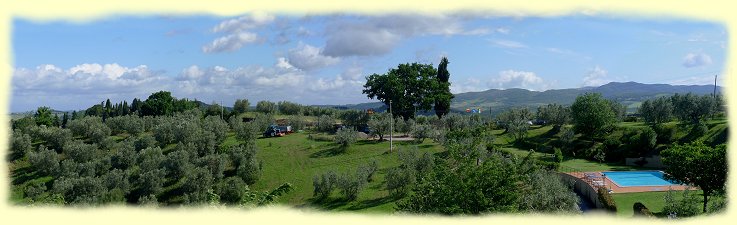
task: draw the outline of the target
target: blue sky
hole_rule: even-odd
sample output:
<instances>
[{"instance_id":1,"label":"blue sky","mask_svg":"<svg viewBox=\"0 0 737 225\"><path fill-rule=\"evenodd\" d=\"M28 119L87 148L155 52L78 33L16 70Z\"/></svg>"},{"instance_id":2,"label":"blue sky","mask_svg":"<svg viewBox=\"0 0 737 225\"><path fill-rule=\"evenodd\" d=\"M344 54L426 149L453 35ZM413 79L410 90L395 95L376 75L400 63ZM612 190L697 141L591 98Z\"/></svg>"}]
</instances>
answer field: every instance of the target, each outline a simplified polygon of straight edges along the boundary
<instances>
[{"instance_id":1,"label":"blue sky","mask_svg":"<svg viewBox=\"0 0 737 225\"><path fill-rule=\"evenodd\" d=\"M632 81L645 83L692 84L711 84L714 74L720 74L725 63L727 32L722 24L672 18L662 19L575 15L560 17L500 17L478 14L448 14L431 16L410 14L368 16L350 15L289 15L254 13L233 17L197 16L119 16L81 23L58 21L42 23L15 18L11 33L13 65L11 112L32 110L41 105L63 110L84 109L109 97L114 102L146 97L157 90L170 90L174 96L230 105L238 98L248 98L253 103L262 100L280 101L284 100L307 104L340 104L370 102L361 92L365 76L375 73L383 73L401 63L417 62L437 64L442 56L448 56L453 93L491 89L523 88L537 91L600 85L613 81Z\"/></svg>"}]
</instances>

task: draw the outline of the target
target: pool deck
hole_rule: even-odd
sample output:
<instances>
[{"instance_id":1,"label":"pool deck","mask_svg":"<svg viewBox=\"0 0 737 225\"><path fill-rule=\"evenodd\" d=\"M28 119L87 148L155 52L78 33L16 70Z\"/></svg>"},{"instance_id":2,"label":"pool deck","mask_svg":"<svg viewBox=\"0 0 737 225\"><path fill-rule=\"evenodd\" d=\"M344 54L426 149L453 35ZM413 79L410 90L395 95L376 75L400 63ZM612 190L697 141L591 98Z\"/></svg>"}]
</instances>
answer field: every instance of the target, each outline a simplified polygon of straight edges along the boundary
<instances>
[{"instance_id":1,"label":"pool deck","mask_svg":"<svg viewBox=\"0 0 737 225\"><path fill-rule=\"evenodd\" d=\"M641 186L621 187L616 184L606 177L600 172L567 172L565 173L573 176L579 179L583 180L595 189L602 185L608 188L613 193L625 193L644 192L667 191L670 189L673 190L685 190L690 186L684 185L675 185L653 186ZM597 176L593 178L587 177L586 178L586 174L593 174ZM690 187L694 190L696 188Z\"/></svg>"}]
</instances>

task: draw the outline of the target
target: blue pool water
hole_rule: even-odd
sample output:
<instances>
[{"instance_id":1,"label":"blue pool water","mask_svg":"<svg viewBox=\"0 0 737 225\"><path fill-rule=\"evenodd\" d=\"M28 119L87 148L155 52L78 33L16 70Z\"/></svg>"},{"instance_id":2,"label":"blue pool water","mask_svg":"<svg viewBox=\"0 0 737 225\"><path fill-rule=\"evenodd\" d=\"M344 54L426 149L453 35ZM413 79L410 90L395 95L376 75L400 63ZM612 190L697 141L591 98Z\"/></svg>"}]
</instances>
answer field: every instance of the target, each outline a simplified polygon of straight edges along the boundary
<instances>
[{"instance_id":1,"label":"blue pool water","mask_svg":"<svg viewBox=\"0 0 737 225\"><path fill-rule=\"evenodd\" d=\"M621 187L644 186L664 186L677 184L669 181L663 178L663 173L659 171L620 171L618 172L602 172L603 174L616 184Z\"/></svg>"}]
</instances>

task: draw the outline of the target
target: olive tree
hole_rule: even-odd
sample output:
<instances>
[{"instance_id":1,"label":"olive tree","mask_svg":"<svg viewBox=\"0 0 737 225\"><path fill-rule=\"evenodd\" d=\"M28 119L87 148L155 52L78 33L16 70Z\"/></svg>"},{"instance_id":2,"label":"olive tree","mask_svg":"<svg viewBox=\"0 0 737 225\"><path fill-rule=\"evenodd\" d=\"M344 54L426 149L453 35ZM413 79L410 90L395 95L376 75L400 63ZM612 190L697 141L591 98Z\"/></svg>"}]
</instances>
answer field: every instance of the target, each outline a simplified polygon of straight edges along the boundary
<instances>
[{"instance_id":1,"label":"olive tree","mask_svg":"<svg viewBox=\"0 0 737 225\"><path fill-rule=\"evenodd\" d=\"M387 113L379 113L381 114L376 114L369 119L368 125L370 128L370 134L373 136L378 136L380 141L384 140L384 135L389 134L390 132L392 120L391 115Z\"/></svg>"},{"instance_id":2,"label":"olive tree","mask_svg":"<svg viewBox=\"0 0 737 225\"><path fill-rule=\"evenodd\" d=\"M32 151L28 153L28 158L30 165L42 174L47 175L51 175L55 173L59 170L59 157L57 153L53 150L49 150L44 146L40 146L38 151Z\"/></svg>"},{"instance_id":3,"label":"olive tree","mask_svg":"<svg viewBox=\"0 0 737 225\"><path fill-rule=\"evenodd\" d=\"M585 134L584 136L592 137L604 134L610 130L616 120L616 117L609 102L598 93L586 93L577 97L571 107L571 116L574 124L574 128L577 133Z\"/></svg>"}]
</instances>

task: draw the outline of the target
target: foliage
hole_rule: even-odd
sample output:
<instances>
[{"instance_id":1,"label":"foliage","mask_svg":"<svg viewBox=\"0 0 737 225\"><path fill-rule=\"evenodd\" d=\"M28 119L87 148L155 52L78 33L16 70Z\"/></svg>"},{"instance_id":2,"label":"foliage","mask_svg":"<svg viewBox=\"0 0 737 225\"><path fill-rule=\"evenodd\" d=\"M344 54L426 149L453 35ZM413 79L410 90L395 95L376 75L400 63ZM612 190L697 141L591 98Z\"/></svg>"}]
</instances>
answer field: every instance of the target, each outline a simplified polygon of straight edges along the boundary
<instances>
[{"instance_id":1,"label":"foliage","mask_svg":"<svg viewBox=\"0 0 737 225\"><path fill-rule=\"evenodd\" d=\"M245 143L255 143L256 135L260 134L256 127L255 124L251 123L246 123L238 122L235 128L234 129L236 134L236 138L241 141Z\"/></svg>"},{"instance_id":2,"label":"foliage","mask_svg":"<svg viewBox=\"0 0 737 225\"><path fill-rule=\"evenodd\" d=\"M334 131L334 125L336 122L334 118L332 116L328 115L323 115L317 118L316 130L320 132L330 132Z\"/></svg>"},{"instance_id":3,"label":"foliage","mask_svg":"<svg viewBox=\"0 0 737 225\"><path fill-rule=\"evenodd\" d=\"M526 187L520 197L520 204L519 206L521 211L540 212L575 212L579 211L578 205L579 199L569 186L563 183L557 173L553 171L541 170L535 170L524 178Z\"/></svg>"},{"instance_id":4,"label":"foliage","mask_svg":"<svg viewBox=\"0 0 737 225\"><path fill-rule=\"evenodd\" d=\"M250 190L248 186L241 178L236 176L232 176L227 178L218 184L217 193L220 197L221 201L227 204L237 204L243 201L245 196Z\"/></svg>"},{"instance_id":5,"label":"foliage","mask_svg":"<svg viewBox=\"0 0 737 225\"><path fill-rule=\"evenodd\" d=\"M617 207L615 202L611 195L605 187L599 187L597 191L599 201L603 204L604 208L605 209L611 212L615 212L617 211Z\"/></svg>"},{"instance_id":6,"label":"foliage","mask_svg":"<svg viewBox=\"0 0 737 225\"><path fill-rule=\"evenodd\" d=\"M676 200L674 195L674 191L669 189L669 190L664 197L665 205L662 211L667 214L675 213L676 217L689 217L697 215L700 213L697 205L699 201L697 196L692 190L687 189L682 192L682 197L680 200Z\"/></svg>"},{"instance_id":7,"label":"foliage","mask_svg":"<svg viewBox=\"0 0 737 225\"><path fill-rule=\"evenodd\" d=\"M18 129L25 133L30 129L37 126L35 121L33 117L22 117L24 118L16 119L12 120L12 129L14 130Z\"/></svg>"},{"instance_id":8,"label":"foliage","mask_svg":"<svg viewBox=\"0 0 737 225\"><path fill-rule=\"evenodd\" d=\"M80 204L94 204L101 203L102 199L99 198L107 191L103 185L101 179L94 177L84 176L86 177L61 177L54 182L53 187L53 192L62 195L67 203Z\"/></svg>"},{"instance_id":9,"label":"foliage","mask_svg":"<svg viewBox=\"0 0 737 225\"><path fill-rule=\"evenodd\" d=\"M412 186L415 182L415 176L412 168L404 168L396 167L388 169L385 177L386 183L386 188L391 196L398 198L403 197L408 193Z\"/></svg>"},{"instance_id":10,"label":"foliage","mask_svg":"<svg viewBox=\"0 0 737 225\"><path fill-rule=\"evenodd\" d=\"M454 98L453 94L450 91L450 85L449 80L450 74L447 69L449 62L446 57L443 57L439 63L436 77L437 81L437 87L433 88L435 91L435 95L434 110L436 115L441 118L446 115L450 112L450 105L452 98Z\"/></svg>"},{"instance_id":11,"label":"foliage","mask_svg":"<svg viewBox=\"0 0 737 225\"><path fill-rule=\"evenodd\" d=\"M59 156L54 150L50 150L43 146L39 146L38 151L32 151L28 153L28 160L31 166L39 172L44 175L51 175L55 173L59 170Z\"/></svg>"},{"instance_id":12,"label":"foliage","mask_svg":"<svg viewBox=\"0 0 737 225\"><path fill-rule=\"evenodd\" d=\"M174 111L174 103L175 99L172 97L170 92L164 91L160 91L150 95L143 103L141 107L141 114L145 116L148 115L153 116L172 115Z\"/></svg>"},{"instance_id":13,"label":"foliage","mask_svg":"<svg viewBox=\"0 0 737 225\"><path fill-rule=\"evenodd\" d=\"M425 139L430 137L432 130L432 129L429 125L419 124L415 124L414 128L412 130L412 137L415 138L416 142L419 143L423 143Z\"/></svg>"},{"instance_id":14,"label":"foliage","mask_svg":"<svg viewBox=\"0 0 737 225\"><path fill-rule=\"evenodd\" d=\"M367 124L369 119L369 115L365 112L357 110L345 110L347 111L342 111L340 115L340 119L343 121L343 125L350 127L357 128L361 126L363 126Z\"/></svg>"},{"instance_id":15,"label":"foliage","mask_svg":"<svg viewBox=\"0 0 737 225\"><path fill-rule=\"evenodd\" d=\"M666 97L661 97L651 100L646 100L643 102L638 110L638 112L643 118L645 122L652 124L659 124L669 122L671 118L671 116L674 112L673 105L670 98Z\"/></svg>"},{"instance_id":16,"label":"foliage","mask_svg":"<svg viewBox=\"0 0 737 225\"><path fill-rule=\"evenodd\" d=\"M62 150L64 145L67 141L72 140L72 132L69 130L56 127L34 127L29 129L28 133L33 139L37 138L45 142L46 146L59 152Z\"/></svg>"},{"instance_id":17,"label":"foliage","mask_svg":"<svg viewBox=\"0 0 737 225\"><path fill-rule=\"evenodd\" d=\"M124 132L132 135L136 135L144 131L144 126L145 126L144 122L142 118L134 115L128 115L124 116L120 116L107 119L105 123L110 129L112 134L119 134Z\"/></svg>"},{"instance_id":18,"label":"foliage","mask_svg":"<svg viewBox=\"0 0 737 225\"><path fill-rule=\"evenodd\" d=\"M601 135L609 131L616 119L616 115L612 110L610 103L606 100L598 93L586 93L577 97L571 108L571 115L575 131L589 137L593 137Z\"/></svg>"},{"instance_id":19,"label":"foliage","mask_svg":"<svg viewBox=\"0 0 737 225\"><path fill-rule=\"evenodd\" d=\"M688 93L684 95L680 94L676 94L670 97L674 109L673 114L683 122L694 124L698 124L699 123L708 116L711 115L716 108L718 108L714 106L717 105L717 100L713 97L709 95L698 96L692 93Z\"/></svg>"},{"instance_id":20,"label":"foliage","mask_svg":"<svg viewBox=\"0 0 737 225\"><path fill-rule=\"evenodd\" d=\"M335 138L335 142L341 146L341 147L346 148L357 141L358 136L358 132L355 130L351 128L340 128L336 133Z\"/></svg>"},{"instance_id":21,"label":"foliage","mask_svg":"<svg viewBox=\"0 0 737 225\"><path fill-rule=\"evenodd\" d=\"M517 210L520 196L518 183L523 178L516 172L516 167L497 157L484 161L479 165L464 163L453 166L444 163L435 165L434 169L416 184L408 198L396 204L398 210L416 213L464 214L478 214L490 212L512 212Z\"/></svg>"},{"instance_id":22,"label":"foliage","mask_svg":"<svg viewBox=\"0 0 737 225\"><path fill-rule=\"evenodd\" d=\"M344 173L340 175L337 179L336 186L340 191L344 198L350 201L355 200L358 196L365 185L366 181L366 177L360 172L362 171L358 171L354 174Z\"/></svg>"},{"instance_id":23,"label":"foliage","mask_svg":"<svg viewBox=\"0 0 737 225\"><path fill-rule=\"evenodd\" d=\"M367 183L373 181L373 177L375 173L378 169L378 162L374 159L371 163L364 165L360 165L357 170L357 174L361 174L360 177L365 177Z\"/></svg>"},{"instance_id":24,"label":"foliage","mask_svg":"<svg viewBox=\"0 0 737 225\"><path fill-rule=\"evenodd\" d=\"M231 160L236 168L236 174L245 182L250 185L255 183L259 178L261 174L262 169L262 165L257 161L256 156L258 150L254 142L253 144L246 144L232 147L229 152Z\"/></svg>"},{"instance_id":25,"label":"foliage","mask_svg":"<svg viewBox=\"0 0 737 225\"><path fill-rule=\"evenodd\" d=\"M498 119L504 124L507 133L511 134L515 141L520 141L524 139L527 135L529 127L529 122L532 118L532 115L527 108L513 108L502 113L498 115Z\"/></svg>"},{"instance_id":26,"label":"foliage","mask_svg":"<svg viewBox=\"0 0 737 225\"><path fill-rule=\"evenodd\" d=\"M276 103L268 101L259 101L256 106L256 111L259 112L266 114L276 113L278 109Z\"/></svg>"},{"instance_id":27,"label":"foliage","mask_svg":"<svg viewBox=\"0 0 737 225\"><path fill-rule=\"evenodd\" d=\"M33 116L36 125L44 125L48 127L53 126L53 118L51 109L48 107L38 107L36 111Z\"/></svg>"},{"instance_id":28,"label":"foliage","mask_svg":"<svg viewBox=\"0 0 737 225\"><path fill-rule=\"evenodd\" d=\"M94 116L89 116L78 120L74 120L70 121L67 125L73 134L87 138L96 143L100 143L100 142L111 134L111 129L103 122L102 118Z\"/></svg>"},{"instance_id":29,"label":"foliage","mask_svg":"<svg viewBox=\"0 0 737 225\"><path fill-rule=\"evenodd\" d=\"M319 200L324 199L330 196L331 192L336 188L338 180L337 174L333 171L329 171L320 175L315 175L313 178L313 185L314 189L313 196Z\"/></svg>"},{"instance_id":30,"label":"foliage","mask_svg":"<svg viewBox=\"0 0 737 225\"><path fill-rule=\"evenodd\" d=\"M654 216L650 210L643 204L641 202L637 202L633 204L633 208L634 216L655 217Z\"/></svg>"},{"instance_id":31,"label":"foliage","mask_svg":"<svg viewBox=\"0 0 737 225\"><path fill-rule=\"evenodd\" d=\"M200 167L194 167L192 171L186 174L186 182L183 183L182 188L185 196L186 196L190 203L206 203L209 199L208 191L211 190L214 181L211 173L207 169Z\"/></svg>"},{"instance_id":32,"label":"foliage","mask_svg":"<svg viewBox=\"0 0 737 225\"><path fill-rule=\"evenodd\" d=\"M539 119L544 121L546 125L553 125L559 128L563 125L569 122L570 118L570 108L560 105L552 103L554 104L549 104L544 106L540 106L537 108L536 117Z\"/></svg>"},{"instance_id":33,"label":"foliage","mask_svg":"<svg viewBox=\"0 0 737 225\"><path fill-rule=\"evenodd\" d=\"M683 145L674 145L661 153L663 163L667 166L665 169L665 174L666 178L675 180L681 183L695 185L699 187L703 192L704 199L703 204L703 212L706 212L708 203L708 197L716 192L720 192L724 190L727 174L726 151L726 145L722 144L715 147L711 147L699 142L694 142Z\"/></svg>"},{"instance_id":34,"label":"foliage","mask_svg":"<svg viewBox=\"0 0 737 225\"><path fill-rule=\"evenodd\" d=\"M235 104L234 102L233 110L238 113L244 113L248 111L250 107L250 103L248 99L236 99Z\"/></svg>"},{"instance_id":35,"label":"foliage","mask_svg":"<svg viewBox=\"0 0 737 225\"><path fill-rule=\"evenodd\" d=\"M437 74L436 69L431 65L413 63L411 64L399 64L397 68L392 68L385 74L373 74L367 77L367 81L364 85L363 93L372 99L376 98L387 106L391 104L394 115L399 116L406 120L414 117L417 110L430 110L438 93L445 93L437 90L448 85L439 85L436 78Z\"/></svg>"},{"instance_id":36,"label":"foliage","mask_svg":"<svg viewBox=\"0 0 737 225\"><path fill-rule=\"evenodd\" d=\"M297 115L301 114L303 106L302 105L286 101L280 101L282 102L278 102L278 106L277 106L280 113L287 115Z\"/></svg>"},{"instance_id":37,"label":"foliage","mask_svg":"<svg viewBox=\"0 0 737 225\"><path fill-rule=\"evenodd\" d=\"M11 148L10 161L22 158L29 152L32 150L32 140L30 135L22 133L19 129L13 131L11 138Z\"/></svg>"},{"instance_id":38,"label":"foliage","mask_svg":"<svg viewBox=\"0 0 737 225\"><path fill-rule=\"evenodd\" d=\"M564 159L563 153L562 152L560 148L555 148L554 150L555 162L562 163Z\"/></svg>"},{"instance_id":39,"label":"foliage","mask_svg":"<svg viewBox=\"0 0 737 225\"><path fill-rule=\"evenodd\" d=\"M371 117L367 124L370 128L370 134L373 136L378 136L380 141L384 140L384 135L390 134L392 120L391 115L387 113L378 113Z\"/></svg>"},{"instance_id":40,"label":"foliage","mask_svg":"<svg viewBox=\"0 0 737 225\"><path fill-rule=\"evenodd\" d=\"M81 163L90 161L94 159L99 155L96 153L98 149L96 144L85 144L84 142L77 140L73 140L75 141L70 141L65 144L64 149L64 154L68 157L72 159L76 162Z\"/></svg>"}]
</instances>

